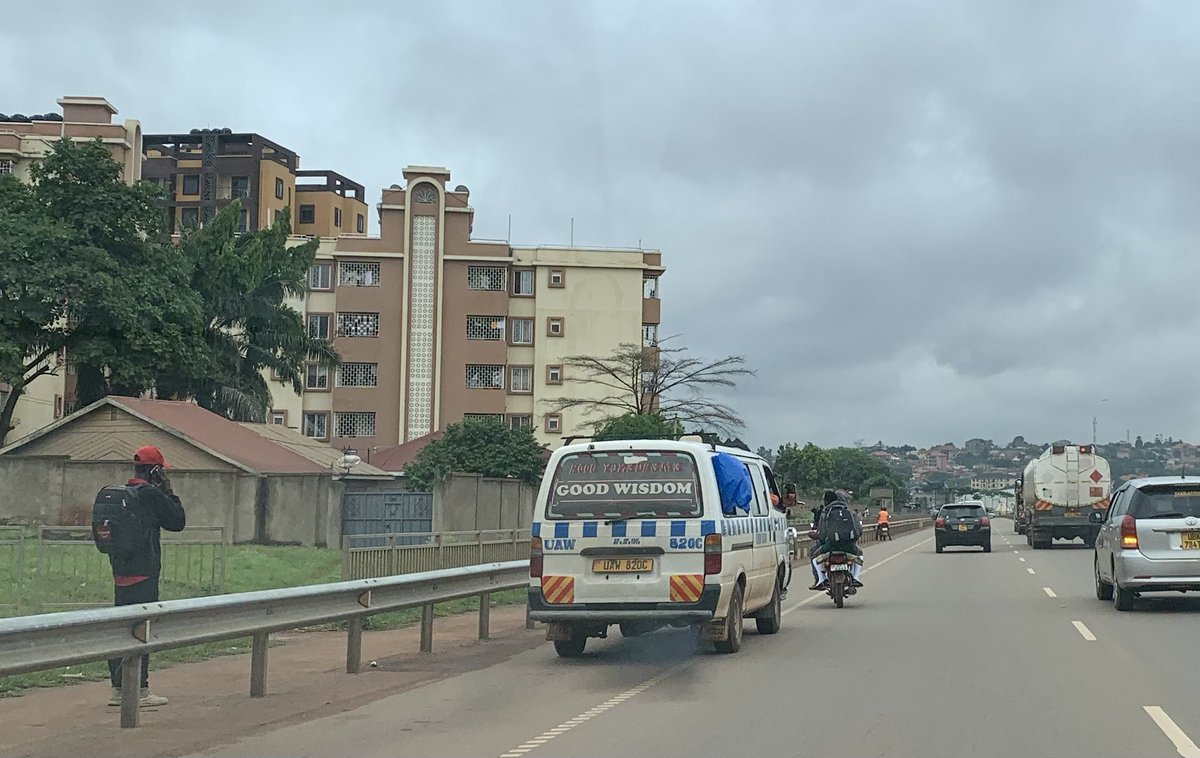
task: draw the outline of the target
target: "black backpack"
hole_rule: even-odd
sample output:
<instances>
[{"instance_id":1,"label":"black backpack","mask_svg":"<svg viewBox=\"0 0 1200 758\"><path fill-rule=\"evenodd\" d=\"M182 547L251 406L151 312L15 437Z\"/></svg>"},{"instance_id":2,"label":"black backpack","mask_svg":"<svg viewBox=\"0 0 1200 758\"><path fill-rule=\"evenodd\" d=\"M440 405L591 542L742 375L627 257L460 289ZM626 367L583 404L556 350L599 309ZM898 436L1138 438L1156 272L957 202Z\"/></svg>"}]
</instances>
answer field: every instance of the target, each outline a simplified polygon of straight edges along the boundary
<instances>
[{"instance_id":1,"label":"black backpack","mask_svg":"<svg viewBox=\"0 0 1200 758\"><path fill-rule=\"evenodd\" d=\"M855 523L853 515L849 509L843 505L834 504L826 508L821 525L820 540L824 542L829 541L843 542L856 540L860 535Z\"/></svg>"},{"instance_id":2,"label":"black backpack","mask_svg":"<svg viewBox=\"0 0 1200 758\"><path fill-rule=\"evenodd\" d=\"M94 543L100 552L111 556L128 557L149 553L152 549L149 526L141 504L137 486L111 485L102 488L97 494L92 511L92 532Z\"/></svg>"}]
</instances>

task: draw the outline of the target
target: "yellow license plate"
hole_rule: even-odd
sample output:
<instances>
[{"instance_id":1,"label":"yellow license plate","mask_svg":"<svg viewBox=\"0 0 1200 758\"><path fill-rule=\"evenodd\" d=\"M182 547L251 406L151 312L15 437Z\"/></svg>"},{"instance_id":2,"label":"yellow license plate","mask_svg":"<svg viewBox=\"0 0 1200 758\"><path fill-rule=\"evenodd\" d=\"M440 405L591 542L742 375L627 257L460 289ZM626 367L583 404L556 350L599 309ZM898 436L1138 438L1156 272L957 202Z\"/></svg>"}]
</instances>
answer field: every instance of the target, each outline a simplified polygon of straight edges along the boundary
<instances>
[{"instance_id":1,"label":"yellow license plate","mask_svg":"<svg viewBox=\"0 0 1200 758\"><path fill-rule=\"evenodd\" d=\"M968 530L968 526L964 524L960 524L957 529L961 532L964 532Z\"/></svg>"},{"instance_id":2,"label":"yellow license plate","mask_svg":"<svg viewBox=\"0 0 1200 758\"><path fill-rule=\"evenodd\" d=\"M1065 513L1066 517L1079 517L1080 513L1077 511L1068 511Z\"/></svg>"},{"instance_id":3,"label":"yellow license plate","mask_svg":"<svg viewBox=\"0 0 1200 758\"><path fill-rule=\"evenodd\" d=\"M594 559L592 568L594 573L649 573L653 568L653 559L647 558L623 558L619 559Z\"/></svg>"},{"instance_id":4,"label":"yellow license plate","mask_svg":"<svg viewBox=\"0 0 1200 758\"><path fill-rule=\"evenodd\" d=\"M1181 533L1181 549L1196 549L1200 550L1200 531L1191 531Z\"/></svg>"}]
</instances>

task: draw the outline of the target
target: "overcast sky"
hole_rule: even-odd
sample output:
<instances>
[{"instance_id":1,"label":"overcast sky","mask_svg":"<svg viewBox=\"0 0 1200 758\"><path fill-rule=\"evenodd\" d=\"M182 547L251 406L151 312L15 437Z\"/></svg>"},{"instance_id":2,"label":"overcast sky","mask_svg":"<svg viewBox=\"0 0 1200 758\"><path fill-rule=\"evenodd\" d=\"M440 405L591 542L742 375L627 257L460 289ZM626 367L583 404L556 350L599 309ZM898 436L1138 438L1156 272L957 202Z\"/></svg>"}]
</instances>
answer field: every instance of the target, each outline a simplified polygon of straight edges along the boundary
<instances>
[{"instance_id":1,"label":"overcast sky","mask_svg":"<svg viewBox=\"0 0 1200 758\"><path fill-rule=\"evenodd\" d=\"M303 167L335 169L366 185L371 205L407 164L442 164L472 190L476 237L504 239L511 213L513 243L567 244L573 216L576 244L659 247L669 270L663 281L664 332L706 357L741 352L758 374L728 399L744 414L751 445L813 440L822 446L875 440L925 445L971 437L1090 440L1095 415L1102 440L1160 433L1197 441L1200 431L1200 5L1180 2L746 2L258 2L234 5L75 0L21 6L21 25L0 28L0 112L50 111L63 94L103 95L150 133L209 126L259 132L301 153Z\"/></svg>"}]
</instances>

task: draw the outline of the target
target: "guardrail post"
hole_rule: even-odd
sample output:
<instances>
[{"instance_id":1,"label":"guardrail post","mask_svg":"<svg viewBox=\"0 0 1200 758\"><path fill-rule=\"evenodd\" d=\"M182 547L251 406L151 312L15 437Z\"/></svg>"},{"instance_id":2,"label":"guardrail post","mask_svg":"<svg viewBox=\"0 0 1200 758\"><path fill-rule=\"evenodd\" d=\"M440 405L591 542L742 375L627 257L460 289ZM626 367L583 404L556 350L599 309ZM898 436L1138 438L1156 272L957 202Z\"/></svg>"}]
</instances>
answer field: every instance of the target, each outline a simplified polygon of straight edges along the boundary
<instances>
[{"instance_id":1,"label":"guardrail post","mask_svg":"<svg viewBox=\"0 0 1200 758\"><path fill-rule=\"evenodd\" d=\"M141 673L142 660L140 654L122 658L121 663L122 682L121 687L120 728L134 728L138 726L139 720L139 708Z\"/></svg>"},{"instance_id":2,"label":"guardrail post","mask_svg":"<svg viewBox=\"0 0 1200 758\"><path fill-rule=\"evenodd\" d=\"M479 617L478 640L489 640L490 632L490 593L486 592L480 595L479 602Z\"/></svg>"},{"instance_id":3,"label":"guardrail post","mask_svg":"<svg viewBox=\"0 0 1200 758\"><path fill-rule=\"evenodd\" d=\"M434 612L434 608L433 604L427 604L422 606L420 645L420 652L424 653L428 653L432 652L433 625Z\"/></svg>"},{"instance_id":4,"label":"guardrail post","mask_svg":"<svg viewBox=\"0 0 1200 758\"><path fill-rule=\"evenodd\" d=\"M361 666L361 655L363 624L363 617L357 616L349 620L347 644L346 673L351 674L356 674L360 672Z\"/></svg>"},{"instance_id":5,"label":"guardrail post","mask_svg":"<svg viewBox=\"0 0 1200 758\"><path fill-rule=\"evenodd\" d=\"M267 632L262 632L252 635L252 647L250 693L250 697L264 697L266 692L266 686L269 636Z\"/></svg>"}]
</instances>

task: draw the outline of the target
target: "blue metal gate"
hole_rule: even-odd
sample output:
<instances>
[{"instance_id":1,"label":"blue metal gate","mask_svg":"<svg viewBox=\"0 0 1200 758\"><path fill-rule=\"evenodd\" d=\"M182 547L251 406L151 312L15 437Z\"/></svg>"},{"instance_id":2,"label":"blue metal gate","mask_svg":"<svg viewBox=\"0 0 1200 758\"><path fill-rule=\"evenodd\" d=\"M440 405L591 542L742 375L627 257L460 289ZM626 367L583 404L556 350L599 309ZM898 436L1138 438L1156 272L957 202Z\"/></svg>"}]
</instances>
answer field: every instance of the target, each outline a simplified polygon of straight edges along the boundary
<instances>
[{"instance_id":1,"label":"blue metal gate","mask_svg":"<svg viewBox=\"0 0 1200 758\"><path fill-rule=\"evenodd\" d=\"M344 493L342 499L342 536L398 534L412 534L412 537L398 537L391 543L397 545L424 544L432 527L433 495L429 492L365 492L361 493ZM382 537L374 539L354 539L355 547L370 547L383 546L387 541Z\"/></svg>"}]
</instances>

